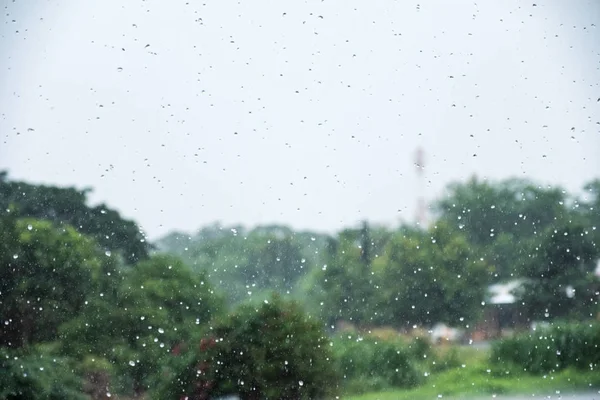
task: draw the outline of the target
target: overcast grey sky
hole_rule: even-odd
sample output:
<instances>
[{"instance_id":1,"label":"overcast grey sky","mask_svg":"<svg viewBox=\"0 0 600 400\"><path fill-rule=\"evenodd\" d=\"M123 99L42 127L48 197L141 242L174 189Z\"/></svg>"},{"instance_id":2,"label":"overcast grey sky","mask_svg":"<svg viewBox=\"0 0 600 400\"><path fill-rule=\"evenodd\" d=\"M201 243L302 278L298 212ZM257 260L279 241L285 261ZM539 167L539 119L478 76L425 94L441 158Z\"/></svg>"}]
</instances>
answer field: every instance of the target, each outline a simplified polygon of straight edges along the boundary
<instances>
[{"instance_id":1,"label":"overcast grey sky","mask_svg":"<svg viewBox=\"0 0 600 400\"><path fill-rule=\"evenodd\" d=\"M392 225L414 218L418 184L413 163L416 147L424 146L426 158L426 198L440 196L446 183L476 175L497 179L516 175L576 190L600 173L600 31L600 2L579 0L487 1L360 1L356 0L254 1L48 1L4 2L0 19L0 166L16 179L94 188L93 202L105 201L142 225L152 239L174 229L192 231L212 221L243 224L286 223L296 228L332 231L364 219Z\"/></svg>"}]
</instances>

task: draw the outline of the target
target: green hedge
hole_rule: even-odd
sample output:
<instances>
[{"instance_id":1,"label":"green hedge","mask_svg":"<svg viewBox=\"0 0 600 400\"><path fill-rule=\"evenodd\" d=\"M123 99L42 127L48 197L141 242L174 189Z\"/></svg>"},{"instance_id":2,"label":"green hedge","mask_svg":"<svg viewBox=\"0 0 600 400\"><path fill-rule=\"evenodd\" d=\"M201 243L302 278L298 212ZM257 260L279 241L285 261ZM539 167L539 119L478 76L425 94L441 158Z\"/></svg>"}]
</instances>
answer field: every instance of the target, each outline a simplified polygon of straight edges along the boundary
<instances>
[{"instance_id":1,"label":"green hedge","mask_svg":"<svg viewBox=\"0 0 600 400\"><path fill-rule=\"evenodd\" d=\"M407 388L416 386L420 381L420 374L417 367L416 356L409 348L399 341L385 341L367 337L361 338L355 335L336 338L333 342L334 357L337 369L344 379L345 392L356 393L385 389L390 387Z\"/></svg>"},{"instance_id":2,"label":"green hedge","mask_svg":"<svg viewBox=\"0 0 600 400\"><path fill-rule=\"evenodd\" d=\"M535 331L497 342L492 346L491 361L497 365L513 364L533 374L538 374L561 370L570 367L578 369L597 369L600 363L600 324L596 323L580 324L557 324L547 328L539 328Z\"/></svg>"}]
</instances>

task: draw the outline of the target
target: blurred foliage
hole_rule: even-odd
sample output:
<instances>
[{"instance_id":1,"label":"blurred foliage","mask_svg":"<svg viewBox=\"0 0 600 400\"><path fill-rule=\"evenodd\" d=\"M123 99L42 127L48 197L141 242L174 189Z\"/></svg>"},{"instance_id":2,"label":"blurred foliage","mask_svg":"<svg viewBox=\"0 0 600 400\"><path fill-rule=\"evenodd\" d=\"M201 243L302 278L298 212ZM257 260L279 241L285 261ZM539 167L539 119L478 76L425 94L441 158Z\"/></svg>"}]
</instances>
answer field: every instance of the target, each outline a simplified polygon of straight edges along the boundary
<instances>
[{"instance_id":1,"label":"blurred foliage","mask_svg":"<svg viewBox=\"0 0 600 400\"><path fill-rule=\"evenodd\" d=\"M13 350L0 346L0 399L11 400L86 400L87 398L82 392L82 378L73 372L73 366L70 360L47 352L41 347Z\"/></svg>"},{"instance_id":2,"label":"blurred foliage","mask_svg":"<svg viewBox=\"0 0 600 400\"><path fill-rule=\"evenodd\" d=\"M167 384L158 392L157 399L178 399L184 396L192 398L212 398L223 395L238 394L243 399L312 399L331 395L336 392L337 379L329 346L329 342L317 321L308 318L296 304L274 296L259 307L244 306L214 324L197 346L192 347L191 361L182 369L174 371L174 377L166 380Z\"/></svg>"},{"instance_id":3,"label":"blurred foliage","mask_svg":"<svg viewBox=\"0 0 600 400\"><path fill-rule=\"evenodd\" d=\"M530 316L538 320L570 317L575 318L594 318L594 311L598 311L598 291L600 287L597 279L593 274L600 255L600 247L596 245L591 232L582 225L570 223L547 230L541 237L539 243L531 253L523 271L523 276L528 279L518 294Z\"/></svg>"},{"instance_id":4,"label":"blurred foliage","mask_svg":"<svg viewBox=\"0 0 600 400\"><path fill-rule=\"evenodd\" d=\"M152 252L136 224L103 206L87 207L87 191L13 182L0 173L0 395L0 399L77 398L107 399L110 394L139 397L174 398L185 392L201 396L239 393L244 398L312 398L336 393L413 387L434 374L473 374L481 384L506 390L505 376L528 371L538 373L567 368L597 368L598 329L596 325L563 325L501 342L494 349L494 368L477 360L477 371L466 371L463 350L431 348L425 333L438 321L467 329L481 320L489 284L520 277L525 284L515 293L518 310L528 321L591 320L598 314L599 279L593 274L599 256L600 181L590 182L581 198L574 198L558 188L540 187L522 179L496 182L474 180L450 186L447 195L436 204L436 218L428 228L405 225L392 229L363 223L333 235L303 232L276 225L255 228L207 226L194 235L173 233L157 243L158 252ZM327 337L322 328L332 331L351 325L357 330L350 337ZM401 334L420 332L418 339L399 339ZM358 332L376 332L381 336L367 335L358 341ZM227 315L228 306L236 309Z\"/></svg>"},{"instance_id":5,"label":"blurred foliage","mask_svg":"<svg viewBox=\"0 0 600 400\"><path fill-rule=\"evenodd\" d=\"M505 279L518 274L529 249L527 239L533 237L538 233L558 222L568 220L570 211L567 207L567 194L559 187L542 187L521 179L509 179L499 182L493 182L473 178L464 183L456 183L449 185L447 195L435 203L435 209L440 219L464 232L472 245L476 246L489 263L494 266L498 278Z\"/></svg>"},{"instance_id":6,"label":"blurred foliage","mask_svg":"<svg viewBox=\"0 0 600 400\"><path fill-rule=\"evenodd\" d=\"M87 295L95 290L95 282L100 275L102 262L94 243L70 227L57 228L51 222L28 219L17 220L11 212L7 218L0 218L0 231L2 235L2 246L0 254L2 278L0 282L0 290L2 297L0 308L3 322L0 326L0 345L14 348L25 347L32 343L56 340L57 328L82 310Z\"/></svg>"},{"instance_id":7,"label":"blurred foliage","mask_svg":"<svg viewBox=\"0 0 600 400\"><path fill-rule=\"evenodd\" d=\"M486 293L489 265L477 256L464 235L452 229L442 221L428 231L403 233L395 235L389 242L383 257L377 260L380 292L382 299L378 307L386 322L403 326L421 325L430 326L437 322L445 322L455 326L476 321L481 313L481 303Z\"/></svg>"},{"instance_id":8,"label":"blurred foliage","mask_svg":"<svg viewBox=\"0 0 600 400\"><path fill-rule=\"evenodd\" d=\"M418 356L399 340L380 340L369 336L363 337L356 335L344 335L333 340L333 350L337 368L343 376L343 384L346 392L355 393L387 389L391 387L408 388L416 386L422 380L417 364ZM420 354L421 360L424 355Z\"/></svg>"},{"instance_id":9,"label":"blurred foliage","mask_svg":"<svg viewBox=\"0 0 600 400\"><path fill-rule=\"evenodd\" d=\"M133 391L139 393L147 390L162 372L162 367L180 341L190 336L200 325L204 325L222 310L221 301L214 293L213 289L201 274L195 274L178 259L168 256L157 256L138 264L135 268L124 271L120 279L119 287L114 297L108 298L100 296L90 300L80 315L62 326L61 335L64 345L64 352L80 359L94 355L105 358L114 365L118 374L127 374L132 377Z\"/></svg>"},{"instance_id":10,"label":"blurred foliage","mask_svg":"<svg viewBox=\"0 0 600 400\"><path fill-rule=\"evenodd\" d=\"M91 189L80 190L71 187L63 188L52 186L31 184L26 182L9 180L6 172L0 171L0 210L5 210L12 206L20 217L29 217L51 221L58 225L69 225L75 228L80 232L93 237L105 250L120 253L127 263L132 264L147 257L151 248L135 222L122 218L119 213L103 204L92 207L87 205L87 197Z\"/></svg>"},{"instance_id":11,"label":"blurred foliage","mask_svg":"<svg viewBox=\"0 0 600 400\"><path fill-rule=\"evenodd\" d=\"M491 362L497 365L510 367L512 363L522 370L534 374L539 374L558 371L570 367L582 370L592 370L597 371L600 366L600 324L596 323L562 324L557 323L549 327L543 328L538 328L533 332L523 334L494 343L491 356Z\"/></svg>"},{"instance_id":12,"label":"blurred foliage","mask_svg":"<svg viewBox=\"0 0 600 400\"><path fill-rule=\"evenodd\" d=\"M176 254L195 270L205 272L208 278L223 291L230 306L255 298L258 293L276 291L281 293L292 294L300 284L301 279L321 260L320 250L323 244L323 235L295 232L284 226L264 226L248 231L242 227L226 227L216 224L202 229L193 237L182 234L171 234L157 242L157 246L160 251Z\"/></svg>"}]
</instances>

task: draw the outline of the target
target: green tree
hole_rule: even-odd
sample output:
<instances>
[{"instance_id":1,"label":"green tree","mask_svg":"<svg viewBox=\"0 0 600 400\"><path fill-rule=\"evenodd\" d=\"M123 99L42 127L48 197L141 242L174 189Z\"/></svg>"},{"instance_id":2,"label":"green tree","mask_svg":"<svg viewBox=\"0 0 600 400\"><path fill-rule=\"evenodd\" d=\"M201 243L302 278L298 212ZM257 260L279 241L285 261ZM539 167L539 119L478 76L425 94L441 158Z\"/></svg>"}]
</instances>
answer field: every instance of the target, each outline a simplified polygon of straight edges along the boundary
<instances>
[{"instance_id":1,"label":"green tree","mask_svg":"<svg viewBox=\"0 0 600 400\"><path fill-rule=\"evenodd\" d=\"M380 308L388 322L398 326L410 326L417 324L430 325L437 322L446 322L454 325L476 320L480 313L489 277L490 266L474 252L466 237L458 233L443 222L427 231L417 231L399 232L390 241L383 257L379 259L374 267L377 272L381 295Z\"/></svg>"},{"instance_id":2,"label":"green tree","mask_svg":"<svg viewBox=\"0 0 600 400\"><path fill-rule=\"evenodd\" d=\"M122 218L119 213L103 204L93 207L87 206L87 199L90 189L80 190L71 187L65 188L42 185L35 185L24 182L8 180L6 172L0 172L0 209L4 210L14 205L19 216L49 220L59 225L71 225L80 232L93 237L106 250L122 254L126 262L131 264L148 257L150 246L142 234L139 227L132 221Z\"/></svg>"},{"instance_id":3,"label":"green tree","mask_svg":"<svg viewBox=\"0 0 600 400\"><path fill-rule=\"evenodd\" d=\"M321 268L314 271L318 285L315 295L322 301L322 315L329 325L333 325L338 321L345 320L360 325L372 324L376 319L376 285L371 265L373 255L369 227L363 224L362 229L347 229L339 233L338 238L330 238L327 250L327 264Z\"/></svg>"},{"instance_id":4,"label":"green tree","mask_svg":"<svg viewBox=\"0 0 600 400\"><path fill-rule=\"evenodd\" d=\"M0 233L2 237L2 244L0 248L0 265L1 271L0 290L2 297L0 304L0 313L3 322L0 326L0 345L15 348L23 347L33 343L56 340L58 327L82 310L88 294L96 288L96 281L102 269L102 264L95 243L68 226L56 227L49 221L42 221L29 218L17 219L11 214L0 218Z\"/></svg>"},{"instance_id":5,"label":"green tree","mask_svg":"<svg viewBox=\"0 0 600 400\"><path fill-rule=\"evenodd\" d=\"M495 275L499 280L522 275L521 269L527 257L527 242L549 227L572 218L572 213L566 208L570 200L560 187L540 187L527 180L511 179L495 182L473 178L465 183L456 183L449 185L447 196L441 199L434 206L441 220L465 233L470 243L479 248L479 252L496 268ZM510 243L516 246L509 252Z\"/></svg>"},{"instance_id":6,"label":"green tree","mask_svg":"<svg viewBox=\"0 0 600 400\"><path fill-rule=\"evenodd\" d=\"M0 399L7 400L85 400L89 399L81 392L82 378L73 373L73 366L71 360L52 354L48 354L44 349L36 348L32 352L24 349L11 349L0 347Z\"/></svg>"},{"instance_id":7,"label":"green tree","mask_svg":"<svg viewBox=\"0 0 600 400\"><path fill-rule=\"evenodd\" d=\"M114 297L97 296L89 302L78 317L63 325L61 331L65 352L81 360L94 356L105 359L115 365L119 374L128 377L134 391L139 394L154 386L172 352L188 339L199 326L203 326L222 310L221 302L204 275L194 273L177 258L170 256L155 256L123 272L117 279L118 290Z\"/></svg>"},{"instance_id":8,"label":"green tree","mask_svg":"<svg viewBox=\"0 0 600 400\"><path fill-rule=\"evenodd\" d=\"M542 236L536 247L531 249L531 256L525 270L525 276L527 280L519 294L520 301L524 304L531 319L580 318L589 318L597 306L598 299L596 293L598 288L597 279L593 274L597 262L600 255L600 248L596 245L591 232L584 226L578 223L563 224L559 229L548 229Z\"/></svg>"},{"instance_id":9,"label":"green tree","mask_svg":"<svg viewBox=\"0 0 600 400\"><path fill-rule=\"evenodd\" d=\"M206 272L208 277L225 292L230 303L233 304L262 297L265 292L276 291L280 293L291 293L295 288L302 277L307 274L313 264L311 260L319 259L315 253L320 249L312 245L314 236L307 234L297 235L289 228L282 226L261 226L249 231L239 226L225 228L217 224L201 229L195 237L190 238L180 235L170 235L159 241L158 247L180 256L195 270Z\"/></svg>"},{"instance_id":10,"label":"green tree","mask_svg":"<svg viewBox=\"0 0 600 400\"><path fill-rule=\"evenodd\" d=\"M588 198L581 201L582 207L580 207L580 212L583 216L585 221L587 221L594 235L596 244L600 246L600 179L596 179L585 185L585 192Z\"/></svg>"},{"instance_id":11,"label":"green tree","mask_svg":"<svg viewBox=\"0 0 600 400\"><path fill-rule=\"evenodd\" d=\"M173 372L173 378L167 379L167 383L160 391L157 397L163 399L178 399L185 395L191 398L210 398L221 395L238 394L243 400L266 399L306 399L323 398L336 392L338 382L328 340L321 328L321 324L307 317L295 303L286 302L275 296L257 308L250 306L243 306L220 322L215 323L200 342L200 346L193 349L181 367Z\"/></svg>"}]
</instances>

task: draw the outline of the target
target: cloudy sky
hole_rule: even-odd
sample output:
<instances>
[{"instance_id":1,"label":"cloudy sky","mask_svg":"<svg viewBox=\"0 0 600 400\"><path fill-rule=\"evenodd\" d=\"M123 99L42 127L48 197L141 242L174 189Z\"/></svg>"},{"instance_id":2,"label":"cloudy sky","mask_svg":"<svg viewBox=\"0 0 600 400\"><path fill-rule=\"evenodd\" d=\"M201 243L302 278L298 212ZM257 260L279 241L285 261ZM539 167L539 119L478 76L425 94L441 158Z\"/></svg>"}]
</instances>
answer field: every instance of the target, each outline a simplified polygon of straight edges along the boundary
<instances>
[{"instance_id":1,"label":"cloudy sky","mask_svg":"<svg viewBox=\"0 0 600 400\"><path fill-rule=\"evenodd\" d=\"M211 1L5 1L0 19L0 169L7 169L13 179L94 188L93 203L106 202L140 223L152 239L174 229L192 231L212 221L247 224L282 223L301 229L332 231L364 219L392 225L414 219L419 187L413 159L419 145L425 150L425 195L429 199L442 195L446 184L475 175L495 179L515 176L531 178L543 184L558 184L575 191L600 173L600 4L594 0L500 1L405 1L401 0Z\"/></svg>"}]
</instances>

